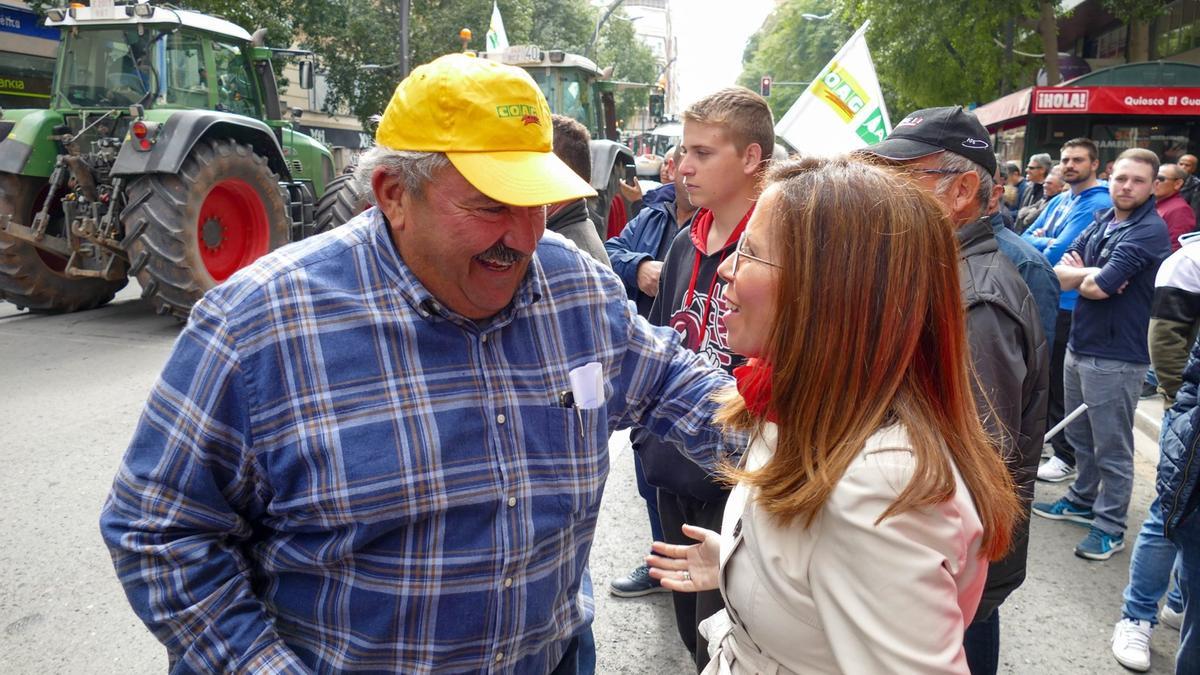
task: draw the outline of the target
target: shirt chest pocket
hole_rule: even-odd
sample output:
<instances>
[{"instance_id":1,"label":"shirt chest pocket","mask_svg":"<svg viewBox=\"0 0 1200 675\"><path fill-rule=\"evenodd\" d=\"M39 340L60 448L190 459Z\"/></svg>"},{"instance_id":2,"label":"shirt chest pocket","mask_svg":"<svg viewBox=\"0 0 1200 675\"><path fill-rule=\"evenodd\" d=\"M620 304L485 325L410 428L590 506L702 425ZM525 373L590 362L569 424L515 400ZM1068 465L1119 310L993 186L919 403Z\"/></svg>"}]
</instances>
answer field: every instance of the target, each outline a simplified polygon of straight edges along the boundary
<instances>
[{"instance_id":1,"label":"shirt chest pocket","mask_svg":"<svg viewBox=\"0 0 1200 675\"><path fill-rule=\"evenodd\" d=\"M593 511L598 505L608 468L607 427L604 421L605 408L587 409L546 406L526 409L522 414L526 423L522 425L523 438L518 451L530 489L534 496L556 496L567 511L576 513Z\"/></svg>"}]
</instances>

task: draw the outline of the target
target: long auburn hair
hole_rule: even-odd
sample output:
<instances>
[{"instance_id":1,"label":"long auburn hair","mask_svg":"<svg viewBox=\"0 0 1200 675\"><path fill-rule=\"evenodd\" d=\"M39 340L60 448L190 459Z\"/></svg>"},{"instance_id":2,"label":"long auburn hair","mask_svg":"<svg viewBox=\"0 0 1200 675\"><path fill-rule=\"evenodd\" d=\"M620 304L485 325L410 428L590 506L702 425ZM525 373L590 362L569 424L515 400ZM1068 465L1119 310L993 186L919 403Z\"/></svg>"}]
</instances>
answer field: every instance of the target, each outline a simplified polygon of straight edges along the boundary
<instances>
[{"instance_id":1,"label":"long auburn hair","mask_svg":"<svg viewBox=\"0 0 1200 675\"><path fill-rule=\"evenodd\" d=\"M719 469L727 480L743 482L756 489L756 500L777 520L785 524L797 518L809 527L871 434L892 423L903 424L911 440L916 469L911 481L879 519L950 500L956 491L951 459L968 487L984 527L982 552L993 561L1008 552L1015 523L1022 517L1015 486L998 450L983 430L973 396L954 229L937 202L909 179L878 166L846 158L828 160L812 158L776 163L765 176L766 186L778 192L769 218L773 257L780 266L775 296L777 312L769 332L764 358L772 367L770 407L777 417L778 434L774 455L754 472L727 464ZM717 421L732 427L755 430L761 422L734 390L723 394Z\"/></svg>"}]
</instances>

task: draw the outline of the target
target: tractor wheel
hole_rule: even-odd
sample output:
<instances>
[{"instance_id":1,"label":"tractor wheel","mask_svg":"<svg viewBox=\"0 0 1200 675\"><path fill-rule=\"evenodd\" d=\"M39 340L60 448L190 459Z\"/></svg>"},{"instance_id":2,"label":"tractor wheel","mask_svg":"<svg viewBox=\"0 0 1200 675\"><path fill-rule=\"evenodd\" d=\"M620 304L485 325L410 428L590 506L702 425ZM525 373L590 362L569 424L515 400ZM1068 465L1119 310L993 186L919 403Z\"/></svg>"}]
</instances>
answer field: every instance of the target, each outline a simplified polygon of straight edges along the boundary
<instances>
[{"instance_id":1,"label":"tractor wheel","mask_svg":"<svg viewBox=\"0 0 1200 675\"><path fill-rule=\"evenodd\" d=\"M122 218L130 261L130 272L136 276L143 289L142 297L151 301L159 313L186 318L193 304L207 291L264 254L288 242L290 220L274 174L270 170L264 157L255 154L250 146L223 139L199 141L184 162L178 174L153 174L140 177L130 185Z\"/></svg>"},{"instance_id":2,"label":"tractor wheel","mask_svg":"<svg viewBox=\"0 0 1200 675\"><path fill-rule=\"evenodd\" d=\"M0 298L30 311L53 313L91 309L109 302L129 280L110 281L86 277L72 277L65 274L67 259L37 248L25 241L0 233ZM48 233L59 235L65 226L61 206L57 201L62 195L50 196L48 180L44 179L0 173L0 215L11 214L16 221L29 227L47 199L54 198L57 202L51 207Z\"/></svg>"},{"instance_id":3,"label":"tractor wheel","mask_svg":"<svg viewBox=\"0 0 1200 675\"><path fill-rule=\"evenodd\" d=\"M339 175L328 184L325 193L318 202L315 217L314 233L322 233L344 224L365 210L370 204L358 191L354 175Z\"/></svg>"}]
</instances>

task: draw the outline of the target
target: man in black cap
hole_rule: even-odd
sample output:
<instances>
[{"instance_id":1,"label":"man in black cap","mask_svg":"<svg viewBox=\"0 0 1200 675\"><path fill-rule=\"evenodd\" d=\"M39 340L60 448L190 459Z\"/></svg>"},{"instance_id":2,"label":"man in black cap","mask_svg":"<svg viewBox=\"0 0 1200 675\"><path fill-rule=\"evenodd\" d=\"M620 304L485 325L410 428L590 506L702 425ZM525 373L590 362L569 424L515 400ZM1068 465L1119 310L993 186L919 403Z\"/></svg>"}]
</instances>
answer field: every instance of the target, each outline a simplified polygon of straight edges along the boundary
<instances>
[{"instance_id":1,"label":"man in black cap","mask_svg":"<svg viewBox=\"0 0 1200 675\"><path fill-rule=\"evenodd\" d=\"M976 375L976 400L985 428L1001 441L1001 449L1028 513L1046 425L1049 350L1033 297L1011 262L999 250L987 213L995 185L996 160L987 132L974 115L957 106L918 110L905 117L885 140L858 152L862 156L890 164L907 173L941 202L956 230L960 251L960 275L966 308L969 346ZM1028 518L1014 535L1013 548L1005 558L991 565L981 604L966 633L964 644L972 675L997 672L999 641L998 606L1024 581L1028 542Z\"/></svg>"}]
</instances>

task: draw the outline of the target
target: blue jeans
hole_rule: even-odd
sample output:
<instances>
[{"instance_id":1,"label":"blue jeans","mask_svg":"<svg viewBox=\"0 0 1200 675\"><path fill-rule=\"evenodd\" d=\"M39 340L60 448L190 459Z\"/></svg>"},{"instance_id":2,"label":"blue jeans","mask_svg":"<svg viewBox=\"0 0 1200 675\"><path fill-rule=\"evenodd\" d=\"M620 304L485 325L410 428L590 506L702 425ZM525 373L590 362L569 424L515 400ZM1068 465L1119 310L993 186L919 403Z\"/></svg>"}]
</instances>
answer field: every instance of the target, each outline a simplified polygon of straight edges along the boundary
<instances>
[{"instance_id":1,"label":"blue jeans","mask_svg":"<svg viewBox=\"0 0 1200 675\"><path fill-rule=\"evenodd\" d=\"M1179 548L1180 554L1180 584L1185 608L1192 607L1200 607L1200 549L1200 512L1194 512L1183 520L1173 533L1172 539ZM1200 611L1187 611L1184 616L1179 649L1176 660L1176 675L1191 675L1200 672Z\"/></svg>"},{"instance_id":2,"label":"blue jeans","mask_svg":"<svg viewBox=\"0 0 1200 675\"><path fill-rule=\"evenodd\" d=\"M1134 464L1133 425L1134 411L1148 365L1080 355L1068 348L1064 366L1064 396L1065 410L1072 411L1082 403L1088 403L1088 411L1068 425L1065 431L1070 444L1074 449L1078 474L1066 496L1072 503L1091 509L1095 513L1094 527L1112 536L1123 536L1126 528L1126 518L1133 486Z\"/></svg>"},{"instance_id":3,"label":"blue jeans","mask_svg":"<svg viewBox=\"0 0 1200 675\"><path fill-rule=\"evenodd\" d=\"M1139 532L1130 560L1129 584L1124 591L1124 604L1122 611L1123 617L1149 622L1153 625L1157 624L1158 603L1171 584L1172 570L1179 567L1178 550L1174 543L1164 538L1162 514L1159 500L1156 496L1150 506L1148 515ZM1177 571L1175 584L1167 598L1167 605L1177 611L1182 611L1183 601L1179 586L1184 583Z\"/></svg>"}]
</instances>

